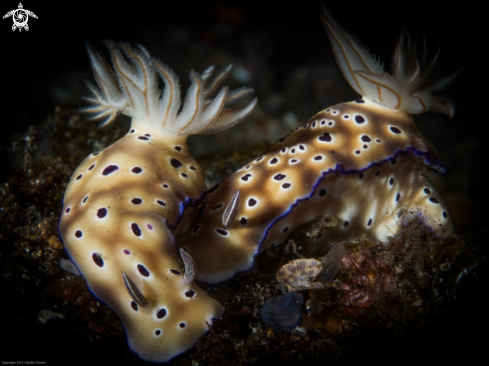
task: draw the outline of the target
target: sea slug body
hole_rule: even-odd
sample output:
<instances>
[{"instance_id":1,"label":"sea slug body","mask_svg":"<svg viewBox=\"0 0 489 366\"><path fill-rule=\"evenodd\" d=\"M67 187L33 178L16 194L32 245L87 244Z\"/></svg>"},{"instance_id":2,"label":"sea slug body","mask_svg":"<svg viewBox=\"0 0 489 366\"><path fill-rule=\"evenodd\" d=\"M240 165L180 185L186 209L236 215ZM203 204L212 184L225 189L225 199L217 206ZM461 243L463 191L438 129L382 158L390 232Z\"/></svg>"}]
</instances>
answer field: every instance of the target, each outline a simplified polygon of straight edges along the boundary
<instances>
[{"instance_id":1,"label":"sea slug body","mask_svg":"<svg viewBox=\"0 0 489 366\"><path fill-rule=\"evenodd\" d=\"M190 72L191 84L181 111L179 80L171 69L152 56L141 46L135 49L126 44L107 43L113 67L96 51L88 47L91 63L99 88L89 84L93 96L87 99L92 103L84 112L95 114L94 119L104 119L101 125L110 124L120 112L132 117L130 131L121 139L101 152L90 154L76 169L66 190L59 229L64 244L73 262L86 280L91 292L119 315L127 334L129 347L145 361L164 362L191 348L208 329L206 323L220 316L223 310L220 304L210 297L193 282L194 262L186 253L182 253L185 264L185 274L173 233L187 209L200 201L206 190L203 171L189 154L186 141L189 134L214 133L233 126L251 113L256 104L256 98L240 110L228 110L228 105L252 93L252 89L242 88L230 93L227 87L217 89L232 67L226 68L211 79L214 67L210 67L201 74ZM158 87L159 77L166 87L161 91Z\"/></svg>"},{"instance_id":2,"label":"sea slug body","mask_svg":"<svg viewBox=\"0 0 489 366\"><path fill-rule=\"evenodd\" d=\"M208 192L208 207L194 228L179 238L179 244L194 258L199 268L196 279L213 283L225 281L237 273L250 270L258 253L281 243L298 226L315 218L330 214L338 218L338 226L331 230L328 239L334 242L351 239L364 233L373 239L385 240L413 215L422 216L432 230L439 234L453 230L450 212L446 204L425 176L428 168L441 172L446 169L435 150L427 143L414 123L412 115L431 110L453 116L453 106L449 100L431 95L445 88L449 79L430 80L434 60L426 65L424 54L417 56L404 35L398 39L392 62L393 75L386 74L378 60L344 30L325 9L323 20L340 69L353 89L363 96L361 100L335 105L320 112L294 131L271 146L269 150L240 169ZM223 209L232 204L234 220L230 223ZM239 192L239 202L234 204L236 193Z\"/></svg>"}]
</instances>

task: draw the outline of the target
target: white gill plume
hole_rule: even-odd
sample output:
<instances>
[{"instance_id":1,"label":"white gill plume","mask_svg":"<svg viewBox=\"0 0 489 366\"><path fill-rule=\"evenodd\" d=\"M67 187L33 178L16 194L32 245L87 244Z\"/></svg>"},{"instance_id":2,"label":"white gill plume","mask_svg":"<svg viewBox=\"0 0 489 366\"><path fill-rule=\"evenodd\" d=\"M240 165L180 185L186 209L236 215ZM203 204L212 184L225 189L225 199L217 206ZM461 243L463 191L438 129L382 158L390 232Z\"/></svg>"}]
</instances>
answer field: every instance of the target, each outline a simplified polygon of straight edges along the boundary
<instances>
[{"instance_id":1,"label":"white gill plume","mask_svg":"<svg viewBox=\"0 0 489 366\"><path fill-rule=\"evenodd\" d=\"M433 72L440 52L438 51L434 58L427 62L426 58L426 43L423 36L421 52L417 53L418 45L416 41L412 44L408 33L404 32L397 40L391 62L392 75L387 73L378 59L372 54L348 32L341 27L337 21L323 5L323 11L322 20L328 34L338 64L345 78L354 90L366 98L393 109L400 110L413 114L419 114L428 110L447 114L451 118L454 113L454 105L449 99L431 94L444 90L458 74L462 69L444 77L437 77L438 73Z\"/></svg>"},{"instance_id":2,"label":"white gill plume","mask_svg":"<svg viewBox=\"0 0 489 366\"><path fill-rule=\"evenodd\" d=\"M227 86L218 90L223 81L229 74L232 68L232 64L226 67L212 78L214 66L207 67L202 74L191 70L190 75L191 83L182 106L179 81L172 69L154 57L141 45L136 49L125 43L115 43L111 41L105 41L112 61L112 67L105 57L88 45L87 48L94 74L98 87L88 82L87 83L92 95L84 99L92 104L81 111L92 115L90 119L101 120L100 127L112 123L116 116L121 113L129 116L138 121L159 127L178 135L203 134L212 134L234 126L249 115L258 103L256 97L241 109L231 110L228 106L253 94L253 88L242 87L230 92ZM161 91L158 86L158 77L162 80L165 86Z\"/></svg>"}]
</instances>

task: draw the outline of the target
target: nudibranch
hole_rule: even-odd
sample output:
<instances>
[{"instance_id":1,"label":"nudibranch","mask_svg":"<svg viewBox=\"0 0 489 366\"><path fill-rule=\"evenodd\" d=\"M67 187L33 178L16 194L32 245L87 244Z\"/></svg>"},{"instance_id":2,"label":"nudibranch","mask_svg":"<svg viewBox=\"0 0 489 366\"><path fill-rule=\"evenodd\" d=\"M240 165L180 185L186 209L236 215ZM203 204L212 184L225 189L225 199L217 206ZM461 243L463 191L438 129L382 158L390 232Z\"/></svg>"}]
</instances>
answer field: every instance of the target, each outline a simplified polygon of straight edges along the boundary
<instances>
[{"instance_id":1,"label":"nudibranch","mask_svg":"<svg viewBox=\"0 0 489 366\"><path fill-rule=\"evenodd\" d=\"M225 281L237 273L250 270L257 254L282 242L298 226L315 218L333 214L338 220L338 225L330 230L328 239L333 242L351 239L364 233L373 239L385 240L413 215L422 216L432 230L439 234L453 230L451 215L446 204L428 180L426 174L428 168L441 172L446 169L435 150L424 139L411 116L428 110L453 116L453 107L451 101L431 94L443 89L451 78L433 79L432 73L436 59L426 63L426 52L417 53L406 34L398 38L392 59L392 76L385 71L382 65L325 10L322 18L339 66L348 83L363 97L359 100L332 106L316 114L300 127L274 144L261 156L247 164L208 192L208 202L206 211L190 231L179 238L178 244L186 250L198 264L197 280L215 283Z\"/></svg>"},{"instance_id":2,"label":"nudibranch","mask_svg":"<svg viewBox=\"0 0 489 366\"><path fill-rule=\"evenodd\" d=\"M103 119L101 126L109 125L120 112L132 118L130 130L124 137L102 151L90 154L76 169L66 190L59 228L66 249L94 296L108 305L119 315L126 331L130 349L147 361L164 362L191 348L208 329L207 324L222 314L222 306L210 297L193 282L195 267L191 257L178 249L173 232L183 217L186 209L197 204L206 192L203 170L190 155L186 142L188 135L215 133L235 125L251 113L256 104L256 98L239 110L230 110L228 106L251 94L254 90L243 87L232 92L226 87L218 88L231 69L232 64L212 77L214 66L209 67L202 74L190 71L191 84L182 107L179 80L173 70L152 56L141 46L135 49L126 44L106 42L112 61L112 67L100 53L88 46L88 53L98 87L88 84L93 96L87 99L92 105L84 109L93 115L92 119ZM165 86L162 91L158 86L160 78ZM185 265L184 275L181 256Z\"/></svg>"}]
</instances>

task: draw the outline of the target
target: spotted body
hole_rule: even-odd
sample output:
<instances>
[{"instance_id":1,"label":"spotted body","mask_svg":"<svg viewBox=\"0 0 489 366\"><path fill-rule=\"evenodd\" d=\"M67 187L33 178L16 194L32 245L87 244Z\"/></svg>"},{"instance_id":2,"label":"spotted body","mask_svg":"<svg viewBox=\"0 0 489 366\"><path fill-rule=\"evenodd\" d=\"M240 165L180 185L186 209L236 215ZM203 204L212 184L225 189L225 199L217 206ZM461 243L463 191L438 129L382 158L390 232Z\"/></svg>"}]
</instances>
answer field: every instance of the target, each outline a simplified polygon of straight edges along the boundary
<instances>
[{"instance_id":1,"label":"spotted body","mask_svg":"<svg viewBox=\"0 0 489 366\"><path fill-rule=\"evenodd\" d=\"M397 74L392 76L384 72L379 62L360 45L325 11L323 20L333 45L339 66L352 87L362 95L362 100L335 105L315 115L303 125L271 146L268 151L236 172L207 193L208 203L206 212L192 230L179 238L179 245L185 248L199 265L197 279L213 283L226 280L239 272L250 270L258 253L279 244L298 226L315 218L330 214L338 217L338 226L330 231L328 239L335 241L351 239L364 233L372 238L384 241L413 215L421 215L433 230L440 234L452 230L452 220L448 207L426 177L428 167L444 173L445 167L435 150L426 142L414 123L412 115L430 109L452 115L453 108L448 100L434 96L420 86L428 82L424 76L430 70L423 69L413 50L408 49L404 38L399 39L393 63ZM232 224L223 225L223 211L239 190L239 204Z\"/></svg>"},{"instance_id":2,"label":"spotted body","mask_svg":"<svg viewBox=\"0 0 489 366\"><path fill-rule=\"evenodd\" d=\"M105 118L103 125L112 122L117 114L122 112L132 117L131 129L124 137L104 150L89 155L75 171L65 193L63 210L60 221L60 233L70 257L86 280L91 292L119 315L126 331L130 348L146 361L164 362L191 348L208 329L206 322L210 324L222 313L222 306L193 283L194 266L190 269L191 258L184 257L184 266L174 236L174 230L184 218L186 209L199 202L206 190L202 169L189 154L186 142L188 134L219 131L235 124L252 112L256 99L239 111L224 110L226 104L245 94L250 94L251 89L240 89L233 94L225 87L212 99L218 86L230 68L211 79L213 68L209 68L201 75L191 71L192 83L181 112L178 80L171 69L153 57L141 46L138 51L124 44L118 45L108 42L113 62L113 69L98 52L88 48L95 76L100 89L90 85L93 97L89 99L93 104L86 111L97 114L95 118ZM158 74L165 84L163 94L158 88Z\"/></svg>"}]
</instances>

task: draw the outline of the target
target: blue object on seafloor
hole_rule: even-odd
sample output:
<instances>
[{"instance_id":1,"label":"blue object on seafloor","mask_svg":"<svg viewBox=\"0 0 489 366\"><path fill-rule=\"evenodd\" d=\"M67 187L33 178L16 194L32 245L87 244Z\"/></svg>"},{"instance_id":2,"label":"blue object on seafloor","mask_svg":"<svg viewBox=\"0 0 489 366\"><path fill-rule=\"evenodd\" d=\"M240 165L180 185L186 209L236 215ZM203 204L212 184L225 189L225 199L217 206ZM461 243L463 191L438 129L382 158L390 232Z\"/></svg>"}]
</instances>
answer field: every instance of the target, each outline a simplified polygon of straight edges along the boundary
<instances>
[{"instance_id":1,"label":"blue object on seafloor","mask_svg":"<svg viewBox=\"0 0 489 366\"><path fill-rule=\"evenodd\" d=\"M303 315L301 307L303 303L303 295L299 293L288 293L288 294L280 296L264 304L261 310L261 315L264 322L268 325L273 326L274 330L279 333L289 332L302 323Z\"/></svg>"}]
</instances>

